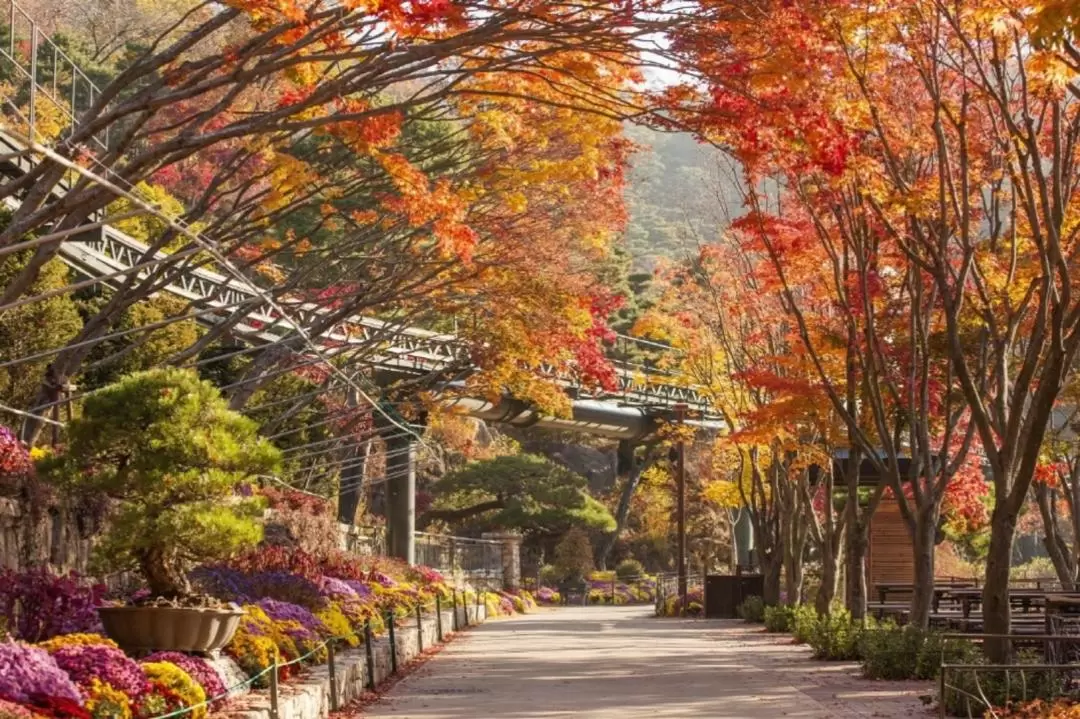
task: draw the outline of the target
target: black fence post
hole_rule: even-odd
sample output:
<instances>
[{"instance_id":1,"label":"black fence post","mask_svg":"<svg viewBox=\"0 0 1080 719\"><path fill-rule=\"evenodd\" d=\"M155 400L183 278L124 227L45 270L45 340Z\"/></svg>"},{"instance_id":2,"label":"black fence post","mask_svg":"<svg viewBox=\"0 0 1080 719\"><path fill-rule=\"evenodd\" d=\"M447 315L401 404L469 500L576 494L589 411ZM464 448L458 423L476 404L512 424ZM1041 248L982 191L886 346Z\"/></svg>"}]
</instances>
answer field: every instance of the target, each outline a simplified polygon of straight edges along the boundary
<instances>
[{"instance_id":1,"label":"black fence post","mask_svg":"<svg viewBox=\"0 0 1080 719\"><path fill-rule=\"evenodd\" d=\"M444 640L442 619L441 600L441 596L437 593L435 597L436 613L436 622L437 638L440 643Z\"/></svg>"},{"instance_id":2,"label":"black fence post","mask_svg":"<svg viewBox=\"0 0 1080 719\"><path fill-rule=\"evenodd\" d=\"M389 634L391 674L397 674L397 654L394 612L391 610L387 612L387 621Z\"/></svg>"},{"instance_id":3,"label":"black fence post","mask_svg":"<svg viewBox=\"0 0 1080 719\"><path fill-rule=\"evenodd\" d=\"M417 604L416 609L417 632L418 642L418 652L423 652L424 648L422 615L422 609L420 604Z\"/></svg>"},{"instance_id":4,"label":"black fence post","mask_svg":"<svg viewBox=\"0 0 1080 719\"><path fill-rule=\"evenodd\" d=\"M375 670L373 640L373 635L371 627L371 620L369 616L365 621L364 630L364 636L368 681L367 683L368 689L374 691L376 686L375 677Z\"/></svg>"},{"instance_id":5,"label":"black fence post","mask_svg":"<svg viewBox=\"0 0 1080 719\"><path fill-rule=\"evenodd\" d=\"M456 632L460 630L458 615L458 609L457 592L455 588L452 592L452 631Z\"/></svg>"}]
</instances>

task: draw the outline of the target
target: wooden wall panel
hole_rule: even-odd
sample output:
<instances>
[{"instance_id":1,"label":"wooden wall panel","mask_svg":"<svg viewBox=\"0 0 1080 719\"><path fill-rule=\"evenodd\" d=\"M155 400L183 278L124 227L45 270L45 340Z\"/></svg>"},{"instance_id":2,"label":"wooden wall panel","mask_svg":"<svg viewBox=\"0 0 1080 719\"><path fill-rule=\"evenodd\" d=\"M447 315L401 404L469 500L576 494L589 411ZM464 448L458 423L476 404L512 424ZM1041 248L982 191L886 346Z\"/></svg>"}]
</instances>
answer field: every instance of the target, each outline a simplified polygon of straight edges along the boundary
<instances>
[{"instance_id":1,"label":"wooden wall panel","mask_svg":"<svg viewBox=\"0 0 1080 719\"><path fill-rule=\"evenodd\" d=\"M893 499L886 498L882 500L871 521L867 578L867 585L872 593L875 584L881 582L912 582L914 566L911 541L897 502Z\"/></svg>"}]
</instances>

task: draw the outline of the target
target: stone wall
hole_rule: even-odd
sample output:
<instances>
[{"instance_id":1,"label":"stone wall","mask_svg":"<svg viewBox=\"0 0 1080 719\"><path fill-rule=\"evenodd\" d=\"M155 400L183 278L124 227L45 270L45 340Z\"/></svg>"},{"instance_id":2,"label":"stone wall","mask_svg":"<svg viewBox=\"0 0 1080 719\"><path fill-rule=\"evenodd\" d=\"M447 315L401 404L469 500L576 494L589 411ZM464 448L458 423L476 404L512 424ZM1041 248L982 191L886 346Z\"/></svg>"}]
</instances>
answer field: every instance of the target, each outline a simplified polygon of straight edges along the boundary
<instances>
[{"instance_id":1,"label":"stone wall","mask_svg":"<svg viewBox=\"0 0 1080 719\"><path fill-rule=\"evenodd\" d=\"M31 565L47 564L56 571L63 572L74 570L85 574L92 544L92 529L81 525L79 519L62 504L48 508L30 528L30 519L26 514L24 505L14 498L0 498L0 568L18 569Z\"/></svg>"},{"instance_id":2,"label":"stone wall","mask_svg":"<svg viewBox=\"0 0 1080 719\"><path fill-rule=\"evenodd\" d=\"M278 719L321 719L328 716L331 709L330 671L327 664L313 668L303 676L280 685L278 704ZM336 653L335 672L337 683L339 708L360 697L369 685L365 647ZM438 619L433 614L424 616L419 629L415 620L402 622L396 629L397 667L401 668L420 653L420 638L422 633L424 649L433 646L438 642ZM225 710L213 716L233 719L272 719L270 693L262 689L235 700ZM390 641L384 636L373 642L375 685L381 684L391 676ZM470 625L485 621L486 611L484 606L457 607L457 626L465 628L466 614ZM454 625L453 610L442 610L441 620L444 636L451 635Z\"/></svg>"}]
</instances>

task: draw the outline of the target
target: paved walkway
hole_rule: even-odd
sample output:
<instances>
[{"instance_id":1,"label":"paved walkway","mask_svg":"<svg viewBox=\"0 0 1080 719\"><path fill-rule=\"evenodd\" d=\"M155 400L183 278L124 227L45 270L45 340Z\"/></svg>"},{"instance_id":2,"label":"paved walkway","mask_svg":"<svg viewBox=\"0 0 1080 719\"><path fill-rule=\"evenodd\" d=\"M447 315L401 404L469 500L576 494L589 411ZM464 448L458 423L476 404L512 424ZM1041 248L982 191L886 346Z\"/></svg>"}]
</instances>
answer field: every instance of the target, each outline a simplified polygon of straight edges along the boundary
<instances>
[{"instance_id":1,"label":"paved walkway","mask_svg":"<svg viewBox=\"0 0 1080 719\"><path fill-rule=\"evenodd\" d=\"M742 718L921 717L931 715L917 697L932 692L928 684L871 682L859 678L855 664L812 662L806 649L790 645L790 638L768 635L742 622L656 619L643 607L590 607L549 610L518 618L493 621L470 630L422 668L393 688L383 700L365 710L363 717L405 719L518 719L530 717L573 717L587 719Z\"/></svg>"}]
</instances>

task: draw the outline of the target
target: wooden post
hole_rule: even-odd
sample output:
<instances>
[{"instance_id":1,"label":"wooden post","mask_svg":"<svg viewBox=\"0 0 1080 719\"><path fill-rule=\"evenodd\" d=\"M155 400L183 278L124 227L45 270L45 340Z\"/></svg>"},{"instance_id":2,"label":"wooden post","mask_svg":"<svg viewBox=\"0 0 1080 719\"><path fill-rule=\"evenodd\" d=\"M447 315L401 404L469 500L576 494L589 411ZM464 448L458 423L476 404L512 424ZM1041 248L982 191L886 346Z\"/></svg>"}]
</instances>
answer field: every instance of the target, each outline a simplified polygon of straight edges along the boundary
<instances>
[{"instance_id":1,"label":"wooden post","mask_svg":"<svg viewBox=\"0 0 1080 719\"><path fill-rule=\"evenodd\" d=\"M328 654L328 665L330 698L330 711L337 711L339 707L338 687L337 682L336 671L335 650L333 641L327 642Z\"/></svg>"},{"instance_id":2,"label":"wooden post","mask_svg":"<svg viewBox=\"0 0 1080 719\"><path fill-rule=\"evenodd\" d=\"M417 630L418 640L418 652L424 652L423 638L422 610L420 604L417 604L416 609Z\"/></svg>"},{"instance_id":3,"label":"wooden post","mask_svg":"<svg viewBox=\"0 0 1080 719\"><path fill-rule=\"evenodd\" d=\"M436 622L437 638L440 643L444 641L442 620L441 607L441 597L437 593L435 598L436 608Z\"/></svg>"},{"instance_id":4,"label":"wooden post","mask_svg":"<svg viewBox=\"0 0 1080 719\"><path fill-rule=\"evenodd\" d=\"M367 689L374 691L376 685L373 640L373 634L371 628L371 620L369 616L365 621L364 630L364 636L366 659L366 663L368 675Z\"/></svg>"},{"instance_id":5,"label":"wooden post","mask_svg":"<svg viewBox=\"0 0 1080 719\"><path fill-rule=\"evenodd\" d=\"M270 719L279 719L279 686L278 667L276 658L270 669L269 679L270 703Z\"/></svg>"},{"instance_id":6,"label":"wooden post","mask_svg":"<svg viewBox=\"0 0 1080 719\"><path fill-rule=\"evenodd\" d=\"M397 674L397 655L394 613L392 610L387 612L387 619L389 636L391 667L391 674Z\"/></svg>"}]
</instances>

